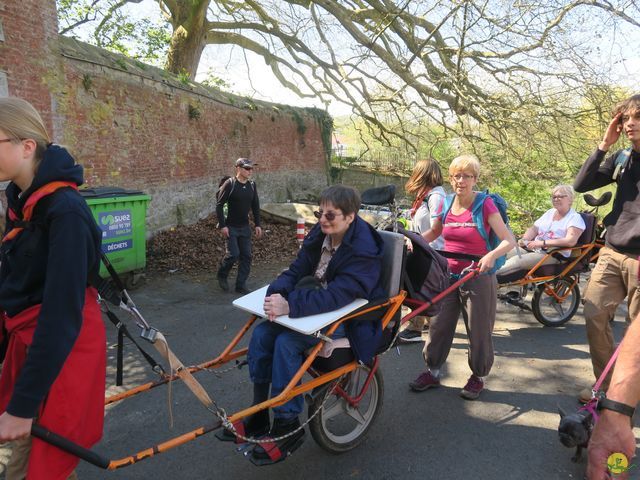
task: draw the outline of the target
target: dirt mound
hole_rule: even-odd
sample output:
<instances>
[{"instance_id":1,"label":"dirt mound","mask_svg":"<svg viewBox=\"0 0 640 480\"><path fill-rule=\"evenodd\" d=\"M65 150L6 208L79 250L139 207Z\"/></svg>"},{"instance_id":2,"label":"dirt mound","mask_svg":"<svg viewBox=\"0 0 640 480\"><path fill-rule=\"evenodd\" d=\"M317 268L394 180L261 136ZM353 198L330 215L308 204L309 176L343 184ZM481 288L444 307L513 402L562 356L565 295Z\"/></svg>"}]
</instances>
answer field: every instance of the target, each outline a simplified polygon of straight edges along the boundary
<instances>
[{"instance_id":1,"label":"dirt mound","mask_svg":"<svg viewBox=\"0 0 640 480\"><path fill-rule=\"evenodd\" d=\"M147 244L147 272L164 273L172 272L191 273L200 273L216 269L225 252L226 241L216 227L217 219L215 215L211 215L193 225L175 227L157 234ZM296 226L268 223L262 223L264 236L260 239L253 238L253 265L280 264L294 258L298 250L298 245L296 239Z\"/></svg>"}]
</instances>

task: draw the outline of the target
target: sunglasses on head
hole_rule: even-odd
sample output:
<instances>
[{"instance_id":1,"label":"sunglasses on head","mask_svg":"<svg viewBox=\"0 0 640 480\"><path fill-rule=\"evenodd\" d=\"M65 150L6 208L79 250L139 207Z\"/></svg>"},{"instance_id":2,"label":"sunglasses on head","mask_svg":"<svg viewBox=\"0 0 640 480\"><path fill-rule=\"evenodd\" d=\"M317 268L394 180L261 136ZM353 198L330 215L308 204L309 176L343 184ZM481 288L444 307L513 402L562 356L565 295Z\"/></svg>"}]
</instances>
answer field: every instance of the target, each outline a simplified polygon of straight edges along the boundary
<instances>
[{"instance_id":1,"label":"sunglasses on head","mask_svg":"<svg viewBox=\"0 0 640 480\"><path fill-rule=\"evenodd\" d=\"M317 219L321 219L323 215L326 219L326 220L331 222L331 221L335 220L336 216L341 214L334 211L322 212L324 211L321 210L317 211L313 211L314 215Z\"/></svg>"}]
</instances>

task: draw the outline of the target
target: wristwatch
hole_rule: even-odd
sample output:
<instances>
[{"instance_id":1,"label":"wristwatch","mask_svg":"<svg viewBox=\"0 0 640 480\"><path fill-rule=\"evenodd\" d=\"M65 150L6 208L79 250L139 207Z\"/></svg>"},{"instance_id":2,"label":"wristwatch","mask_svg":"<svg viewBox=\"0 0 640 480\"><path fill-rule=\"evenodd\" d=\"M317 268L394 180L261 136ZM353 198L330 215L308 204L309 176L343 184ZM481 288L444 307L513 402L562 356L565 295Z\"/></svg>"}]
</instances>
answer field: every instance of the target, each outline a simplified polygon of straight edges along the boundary
<instances>
[{"instance_id":1,"label":"wristwatch","mask_svg":"<svg viewBox=\"0 0 640 480\"><path fill-rule=\"evenodd\" d=\"M633 417L635 410L635 408L623 403L619 402L607 398L603 398L598 401L598 410L606 409L612 411L631 417Z\"/></svg>"},{"instance_id":2,"label":"wristwatch","mask_svg":"<svg viewBox=\"0 0 640 480\"><path fill-rule=\"evenodd\" d=\"M547 245L546 244L546 239L543 239L543 243L542 248L545 249L546 249Z\"/></svg>"}]
</instances>

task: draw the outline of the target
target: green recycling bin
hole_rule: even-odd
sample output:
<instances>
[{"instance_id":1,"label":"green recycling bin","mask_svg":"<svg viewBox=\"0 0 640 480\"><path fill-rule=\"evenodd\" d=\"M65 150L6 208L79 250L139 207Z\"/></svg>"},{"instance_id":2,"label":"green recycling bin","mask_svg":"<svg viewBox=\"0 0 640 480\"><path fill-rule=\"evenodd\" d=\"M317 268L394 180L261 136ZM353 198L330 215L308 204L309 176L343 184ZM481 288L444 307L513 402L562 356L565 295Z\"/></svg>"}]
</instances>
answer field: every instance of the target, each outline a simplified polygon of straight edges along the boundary
<instances>
[{"instance_id":1,"label":"green recycling bin","mask_svg":"<svg viewBox=\"0 0 640 480\"><path fill-rule=\"evenodd\" d=\"M130 288L136 283L136 277L146 265L146 210L151 197L139 191L133 191L115 187L96 187L98 188L81 189L80 192L85 199L98 225L102 231L102 249L117 272L122 275L126 285ZM100 276L104 278L109 276L105 266L101 265Z\"/></svg>"}]
</instances>

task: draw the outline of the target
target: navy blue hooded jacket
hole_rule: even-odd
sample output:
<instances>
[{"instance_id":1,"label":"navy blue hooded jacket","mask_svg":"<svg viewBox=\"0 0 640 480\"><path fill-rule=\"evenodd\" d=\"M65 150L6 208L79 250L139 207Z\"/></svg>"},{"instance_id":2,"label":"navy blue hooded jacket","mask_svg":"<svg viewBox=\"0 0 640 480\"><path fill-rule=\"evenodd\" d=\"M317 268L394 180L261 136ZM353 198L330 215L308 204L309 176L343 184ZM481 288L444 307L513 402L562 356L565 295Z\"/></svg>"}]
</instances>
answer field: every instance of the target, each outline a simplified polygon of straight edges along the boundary
<instances>
[{"instance_id":1,"label":"navy blue hooded jacket","mask_svg":"<svg viewBox=\"0 0 640 480\"><path fill-rule=\"evenodd\" d=\"M308 234L296 259L268 288L267 295L278 293L287 298L290 310L289 317L294 318L332 311L347 305L357 298L372 300L384 298L386 294L380 284L384 240L367 222L356 216L343 238L340 246L329 262L325 276L328 285L326 289L293 289L302 277L313 275L320 259L322 246L326 235L322 232L319 224L315 225ZM355 319L344 323L351 346L357 359L365 363L369 361L375 353L379 345L381 337L381 325L379 321L365 321L359 322Z\"/></svg>"},{"instance_id":2,"label":"navy blue hooded jacket","mask_svg":"<svg viewBox=\"0 0 640 480\"><path fill-rule=\"evenodd\" d=\"M14 239L2 244L0 274L0 308L11 317L34 305L43 304L26 361L16 383L7 411L12 415L25 418L34 417L40 405L60 371L78 336L82 323L82 312L89 275L98 271L100 258L101 232L83 198L74 189L62 188L40 200L36 205L30 227L26 228ZM52 181L69 181L79 185L83 183L83 170L65 149L52 144L46 150L30 187L23 194L15 183L10 183L6 190L8 205L21 217L23 204L35 190ZM7 232L14 224L7 217Z\"/></svg>"}]
</instances>

